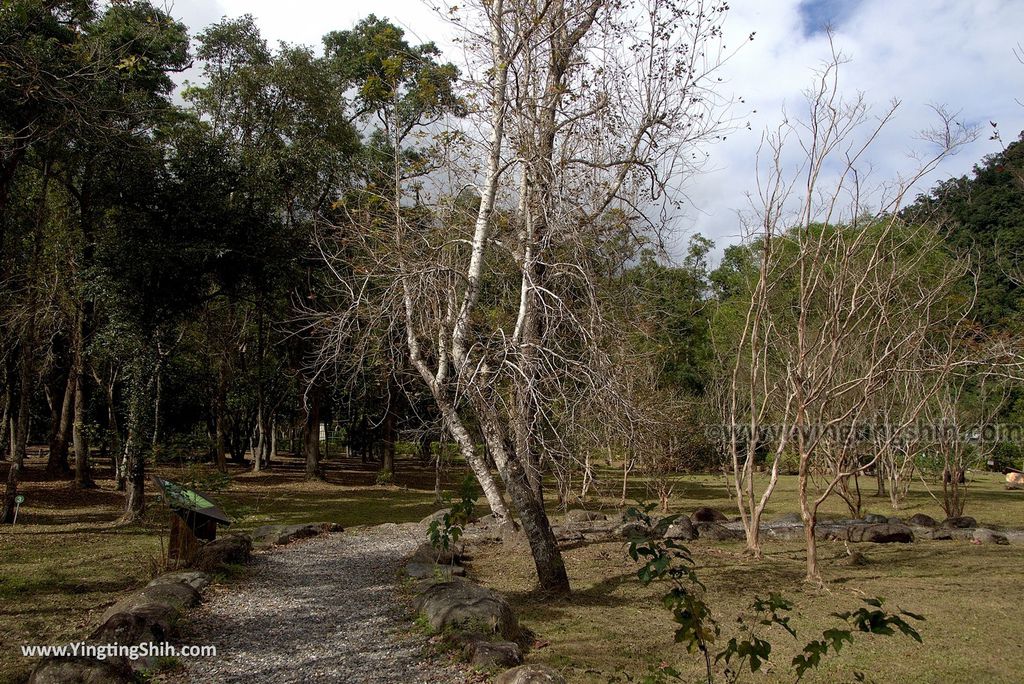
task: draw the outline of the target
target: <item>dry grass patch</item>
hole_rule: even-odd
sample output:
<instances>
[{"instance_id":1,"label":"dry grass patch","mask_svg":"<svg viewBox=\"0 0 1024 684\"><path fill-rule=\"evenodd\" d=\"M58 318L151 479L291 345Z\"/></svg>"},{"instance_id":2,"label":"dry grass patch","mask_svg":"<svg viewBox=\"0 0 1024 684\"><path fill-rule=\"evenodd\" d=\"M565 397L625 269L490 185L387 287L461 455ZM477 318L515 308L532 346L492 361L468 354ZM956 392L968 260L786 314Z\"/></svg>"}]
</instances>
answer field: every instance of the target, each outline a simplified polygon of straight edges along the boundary
<instances>
[{"instance_id":1,"label":"dry grass patch","mask_svg":"<svg viewBox=\"0 0 1024 684\"><path fill-rule=\"evenodd\" d=\"M759 561L742 554L742 544L693 542L690 546L707 589L707 599L723 629L722 644L735 634L735 617L748 608L755 595L782 594L795 603L793 623L800 637L798 642L777 627L768 634L775 650L766 676L752 675L746 681L793 682L788 663L805 643L839 622L830 613L860 607L862 597L885 596L888 608L899 606L924 615L927 621L917 624L924 640L923 646L904 637L855 636L855 642L805 680L811 682L853 681L856 670L879 682L1020 682L1019 653L1020 614L1016 602L1022 576L1022 547L984 546L953 542L859 546L871 562L861 567L847 567L845 545L825 542L819 551L827 584L824 590L804 584L804 553L799 543L771 543L766 547L767 557ZM568 600L554 600L534 593L533 563L526 552L511 554L497 545L477 549L470 570L477 579L507 595L525 625L536 632L543 647L533 651L528 659L560 668L570 682L604 682L620 674L643 675L663 661L676 666L692 681L700 681L704 664L671 639L674 629L669 613L660 606L659 597L667 588L643 587L635 576L637 565L626 555L624 542L591 544L566 551L566 561L575 592Z\"/></svg>"}]
</instances>

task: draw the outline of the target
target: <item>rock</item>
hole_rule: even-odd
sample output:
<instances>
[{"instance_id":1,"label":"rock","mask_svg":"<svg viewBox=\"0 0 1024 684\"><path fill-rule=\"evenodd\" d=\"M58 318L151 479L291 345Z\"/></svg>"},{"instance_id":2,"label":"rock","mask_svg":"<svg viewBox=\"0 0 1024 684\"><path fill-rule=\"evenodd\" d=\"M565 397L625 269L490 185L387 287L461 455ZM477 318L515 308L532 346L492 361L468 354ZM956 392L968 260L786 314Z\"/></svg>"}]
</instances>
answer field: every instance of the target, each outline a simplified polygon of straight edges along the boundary
<instances>
[{"instance_id":1,"label":"rock","mask_svg":"<svg viewBox=\"0 0 1024 684\"><path fill-rule=\"evenodd\" d=\"M565 679L556 671L549 667L542 665L523 665L509 670L495 677L494 684L565 684Z\"/></svg>"},{"instance_id":2,"label":"rock","mask_svg":"<svg viewBox=\"0 0 1024 684\"><path fill-rule=\"evenodd\" d=\"M721 512L711 507L702 507L695 510L690 516L691 521L695 523L702 522L728 522L727 516Z\"/></svg>"},{"instance_id":3,"label":"rock","mask_svg":"<svg viewBox=\"0 0 1024 684\"><path fill-rule=\"evenodd\" d=\"M964 529L977 527L977 521L973 518L969 516L959 516L945 519L941 524L942 527L949 528L955 528Z\"/></svg>"},{"instance_id":4,"label":"rock","mask_svg":"<svg viewBox=\"0 0 1024 684\"><path fill-rule=\"evenodd\" d=\"M770 539L783 540L795 540L804 538L804 528L802 524L778 525L774 524L765 528L762 533Z\"/></svg>"},{"instance_id":5,"label":"rock","mask_svg":"<svg viewBox=\"0 0 1024 684\"><path fill-rule=\"evenodd\" d=\"M519 645L513 642L505 641L492 642L486 641L472 641L465 646L464 653L465 658L471 665L488 668L517 666L522 662L522 654Z\"/></svg>"},{"instance_id":6,"label":"rock","mask_svg":"<svg viewBox=\"0 0 1024 684\"><path fill-rule=\"evenodd\" d=\"M582 523L586 522L607 520L607 515L598 512L579 509L574 509L568 511L565 515L566 522L573 523Z\"/></svg>"},{"instance_id":7,"label":"rock","mask_svg":"<svg viewBox=\"0 0 1024 684\"><path fill-rule=\"evenodd\" d=\"M465 551L465 545L458 542L451 544L448 549L435 549L429 542L424 542L419 545L410 560L420 563L449 565L453 563L457 563L464 558Z\"/></svg>"},{"instance_id":8,"label":"rock","mask_svg":"<svg viewBox=\"0 0 1024 684\"><path fill-rule=\"evenodd\" d=\"M892 525L886 524L853 525L845 528L846 540L852 542L879 543L910 543L914 541L913 531L907 525Z\"/></svg>"},{"instance_id":9,"label":"rock","mask_svg":"<svg viewBox=\"0 0 1024 684\"><path fill-rule=\"evenodd\" d=\"M463 631L478 631L498 635L507 640L515 640L520 634L518 622L509 604L501 595L494 591L465 580L455 580L436 584L426 589L415 601L415 609L426 618L431 627L438 632L448 627Z\"/></svg>"},{"instance_id":10,"label":"rock","mask_svg":"<svg viewBox=\"0 0 1024 684\"><path fill-rule=\"evenodd\" d=\"M294 541L315 537L321 533L316 525L312 524L297 524L283 527L275 541L275 545L286 545Z\"/></svg>"},{"instance_id":11,"label":"rock","mask_svg":"<svg viewBox=\"0 0 1024 684\"><path fill-rule=\"evenodd\" d=\"M870 524L884 524L888 522L888 518L886 516L875 514L868 514L863 516L863 522Z\"/></svg>"},{"instance_id":12,"label":"rock","mask_svg":"<svg viewBox=\"0 0 1024 684\"><path fill-rule=\"evenodd\" d=\"M853 567L865 566L870 564L870 560L863 554L857 551L855 551L846 556L844 563L845 565Z\"/></svg>"},{"instance_id":13,"label":"rock","mask_svg":"<svg viewBox=\"0 0 1024 684\"><path fill-rule=\"evenodd\" d=\"M296 540L309 538L323 534L345 531L343 526L336 523L320 522L318 523L313 523L285 526L278 537L277 541L277 545L284 545Z\"/></svg>"},{"instance_id":14,"label":"rock","mask_svg":"<svg viewBox=\"0 0 1024 684\"><path fill-rule=\"evenodd\" d=\"M28 680L28 684L129 684L136 681L131 670L124 659L110 658L103 660L81 657L47 658L35 666Z\"/></svg>"},{"instance_id":15,"label":"rock","mask_svg":"<svg viewBox=\"0 0 1024 684\"><path fill-rule=\"evenodd\" d=\"M906 524L903 519L896 516L892 516L887 518L886 522L891 525L904 525Z\"/></svg>"},{"instance_id":16,"label":"rock","mask_svg":"<svg viewBox=\"0 0 1024 684\"><path fill-rule=\"evenodd\" d=\"M1016 472L1009 472L1005 474L1006 484L1006 488L1012 490L1017 490L1024 489L1024 473Z\"/></svg>"},{"instance_id":17,"label":"rock","mask_svg":"<svg viewBox=\"0 0 1024 684\"><path fill-rule=\"evenodd\" d=\"M1003 533L1009 544L1015 545L1020 544L1024 544L1024 530L1009 530Z\"/></svg>"},{"instance_id":18,"label":"rock","mask_svg":"<svg viewBox=\"0 0 1024 684\"><path fill-rule=\"evenodd\" d=\"M943 541L956 540L961 541L973 538L971 529L952 528L940 527L932 530L931 539L937 541Z\"/></svg>"},{"instance_id":19,"label":"rock","mask_svg":"<svg viewBox=\"0 0 1024 684\"><path fill-rule=\"evenodd\" d=\"M441 524L443 524L444 516L451 512L451 508L446 508L437 511L431 514L420 521L421 525L427 526L436 521Z\"/></svg>"},{"instance_id":20,"label":"rock","mask_svg":"<svg viewBox=\"0 0 1024 684\"><path fill-rule=\"evenodd\" d=\"M286 525L265 525L254 529L250 535L256 548L266 548L281 545L285 545L293 541L312 537L327 533L344 531L344 527L337 523L323 522Z\"/></svg>"},{"instance_id":21,"label":"rock","mask_svg":"<svg viewBox=\"0 0 1024 684\"><path fill-rule=\"evenodd\" d=\"M932 528L938 527L939 525L938 521L926 514L918 513L911 516L907 521L911 525Z\"/></svg>"},{"instance_id":22,"label":"rock","mask_svg":"<svg viewBox=\"0 0 1024 684\"><path fill-rule=\"evenodd\" d=\"M498 537L503 544L513 546L520 546L529 544L526 534L516 522L509 520L498 526Z\"/></svg>"},{"instance_id":23,"label":"rock","mask_svg":"<svg viewBox=\"0 0 1024 684\"><path fill-rule=\"evenodd\" d=\"M113 614L90 635L90 640L96 643L138 644L143 642L160 643L168 641L173 631L173 626L180 615L180 611L166 604L151 603L133 607L126 611Z\"/></svg>"},{"instance_id":24,"label":"rock","mask_svg":"<svg viewBox=\"0 0 1024 684\"><path fill-rule=\"evenodd\" d=\"M776 526L803 525L803 521L801 515L798 513L787 513L768 523L768 526Z\"/></svg>"},{"instance_id":25,"label":"rock","mask_svg":"<svg viewBox=\"0 0 1024 684\"><path fill-rule=\"evenodd\" d=\"M167 605L179 613L183 610L199 604L201 596L191 585L181 582L164 582L146 587L122 599L106 610L101 618L104 622L117 613L132 612L136 607L154 604Z\"/></svg>"},{"instance_id":26,"label":"rock","mask_svg":"<svg viewBox=\"0 0 1024 684\"><path fill-rule=\"evenodd\" d=\"M698 538L698 532L687 517L680 516L669 525L663 535L665 539L672 539L690 541Z\"/></svg>"},{"instance_id":27,"label":"rock","mask_svg":"<svg viewBox=\"0 0 1024 684\"><path fill-rule=\"evenodd\" d=\"M712 522L702 522L695 525L699 538L711 541L725 541L745 538L743 532L736 530L730 529L720 524Z\"/></svg>"},{"instance_id":28,"label":"rock","mask_svg":"<svg viewBox=\"0 0 1024 684\"><path fill-rule=\"evenodd\" d=\"M459 565L448 565L417 562L410 562L405 567L405 573L410 577L417 579L436 579L440 581L449 581L454 577L460 577L466 574L465 568Z\"/></svg>"},{"instance_id":29,"label":"rock","mask_svg":"<svg viewBox=\"0 0 1024 684\"><path fill-rule=\"evenodd\" d=\"M647 537L650 533L650 529L643 523L639 521L633 521L629 522L625 522L615 528L613 532L614 536L629 540L639 537Z\"/></svg>"},{"instance_id":30,"label":"rock","mask_svg":"<svg viewBox=\"0 0 1024 684\"><path fill-rule=\"evenodd\" d=\"M278 537L280 536L284 527L283 525L265 525L255 528L250 534L250 538L252 539L254 547L263 548L267 548L276 545Z\"/></svg>"},{"instance_id":31,"label":"rock","mask_svg":"<svg viewBox=\"0 0 1024 684\"><path fill-rule=\"evenodd\" d=\"M151 581L148 586L153 586L161 584L170 584L179 583L188 585L197 592L202 592L208 587L212 580L211 576L205 572L195 571L178 571L163 574Z\"/></svg>"},{"instance_id":32,"label":"rock","mask_svg":"<svg viewBox=\"0 0 1024 684\"><path fill-rule=\"evenodd\" d=\"M578 530L559 526L552 527L552 532L558 542L567 543L573 543L583 541L584 537L583 533Z\"/></svg>"},{"instance_id":33,"label":"rock","mask_svg":"<svg viewBox=\"0 0 1024 684\"><path fill-rule=\"evenodd\" d=\"M1008 545L1009 541L1006 536L987 528L977 528L973 530L972 539L978 543L989 544Z\"/></svg>"},{"instance_id":34,"label":"rock","mask_svg":"<svg viewBox=\"0 0 1024 684\"><path fill-rule=\"evenodd\" d=\"M471 524L482 527L485 527L497 525L497 519L492 512L481 517L475 521L474 520Z\"/></svg>"},{"instance_id":35,"label":"rock","mask_svg":"<svg viewBox=\"0 0 1024 684\"><path fill-rule=\"evenodd\" d=\"M227 564L238 564L247 562L251 556L252 542L248 537L240 535L229 535L210 542L204 545L199 549L194 565L198 569L209 572L217 571Z\"/></svg>"}]
</instances>

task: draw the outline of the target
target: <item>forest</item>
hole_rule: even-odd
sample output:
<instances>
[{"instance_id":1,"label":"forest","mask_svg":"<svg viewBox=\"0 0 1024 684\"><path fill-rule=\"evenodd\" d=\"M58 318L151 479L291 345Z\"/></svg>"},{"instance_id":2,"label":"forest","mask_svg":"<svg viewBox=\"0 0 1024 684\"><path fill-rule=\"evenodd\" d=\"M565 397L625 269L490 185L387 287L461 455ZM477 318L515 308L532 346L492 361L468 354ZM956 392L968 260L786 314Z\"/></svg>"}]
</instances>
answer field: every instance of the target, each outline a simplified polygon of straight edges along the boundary
<instances>
[{"instance_id":1,"label":"forest","mask_svg":"<svg viewBox=\"0 0 1024 684\"><path fill-rule=\"evenodd\" d=\"M233 484L280 471L316 487L357 486L399 497L412 488L439 504L466 473L495 527L520 539L517 554L544 595L568 597L577 585L557 517L577 508L621 509L641 498L650 516L669 515L700 478L722 488L715 505L730 511L736 555L769 564L768 512L787 511L798 516L800 578L820 588L831 576L820 526L882 510L889 516L928 509L949 522L988 508L986 483L1008 483L991 496L1014 496L1024 465L1024 139L969 125L937 107L915 165L893 180L869 176L870 151L899 105L879 111L841 85L844 59L838 51L812 75L802 109L763 135L754 210L737 218L737 242L719 245L680 226L682 185L703 171L707 146L737 126L717 78L724 58L726 3L713 1L491 0L451 9L470 66L457 67L439 48L372 14L351 27L325 32L320 45L269 44L251 15L222 19L193 34L167 8L144 1L16 0L0 7L0 471L5 479L0 524L33 527L31 506L41 497L115 496L109 530L149 530L162 503L152 478L202 472L201 485L229 497ZM940 162L980 136L991 136L991 150L966 176L942 180L931 175ZM1020 506L1003 497L993 516L993 525L1020 523ZM344 462L371 475L355 482L332 470Z\"/></svg>"}]
</instances>

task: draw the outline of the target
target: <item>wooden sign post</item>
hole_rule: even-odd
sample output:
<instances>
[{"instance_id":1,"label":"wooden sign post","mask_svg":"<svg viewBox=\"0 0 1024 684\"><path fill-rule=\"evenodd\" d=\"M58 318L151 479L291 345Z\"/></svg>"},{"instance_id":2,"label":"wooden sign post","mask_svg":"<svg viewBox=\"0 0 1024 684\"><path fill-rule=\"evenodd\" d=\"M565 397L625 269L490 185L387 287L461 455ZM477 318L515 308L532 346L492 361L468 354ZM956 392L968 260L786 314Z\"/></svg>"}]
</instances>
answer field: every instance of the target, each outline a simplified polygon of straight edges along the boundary
<instances>
[{"instance_id":1,"label":"wooden sign post","mask_svg":"<svg viewBox=\"0 0 1024 684\"><path fill-rule=\"evenodd\" d=\"M152 479L159 489L165 501L171 509L170 531L167 558L170 565L187 564L193 560L201 544L216 539L217 524L230 525L231 521L222 510L211 501L206 495L175 482L153 476Z\"/></svg>"}]
</instances>

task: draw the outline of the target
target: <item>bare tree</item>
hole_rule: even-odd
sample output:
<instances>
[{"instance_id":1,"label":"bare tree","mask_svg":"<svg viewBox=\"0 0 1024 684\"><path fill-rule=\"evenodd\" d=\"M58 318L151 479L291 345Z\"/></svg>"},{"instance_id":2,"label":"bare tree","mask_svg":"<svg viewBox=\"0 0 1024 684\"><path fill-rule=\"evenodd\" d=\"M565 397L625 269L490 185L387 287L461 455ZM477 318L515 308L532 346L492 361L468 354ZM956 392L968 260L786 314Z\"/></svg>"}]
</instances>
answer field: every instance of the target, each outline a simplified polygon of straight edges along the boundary
<instances>
[{"instance_id":1,"label":"bare tree","mask_svg":"<svg viewBox=\"0 0 1024 684\"><path fill-rule=\"evenodd\" d=\"M920 477L928 492L942 508L947 517L963 516L970 482L967 476L969 468L985 462L997 442L996 435L991 434L995 419L1006 400L1005 384L1000 377L983 374L961 374L950 378L935 395L924 412L931 433L927 441L935 457L936 470L941 472L941 498L935 494L922 473Z\"/></svg>"},{"instance_id":2,"label":"bare tree","mask_svg":"<svg viewBox=\"0 0 1024 684\"><path fill-rule=\"evenodd\" d=\"M869 185L868 154L899 106L896 101L874 118L861 94L849 101L840 92L838 75L843 59L834 49L832 59L821 69L808 96L807 118L791 119L767 137L768 165L759 196L763 255L746 328L754 340L743 354L755 360L735 365L749 375L748 367L762 368L769 349L776 355L774 378L760 371L739 387L755 388L753 398L734 401L752 425L774 405L775 454L790 448L799 459L798 498L805 529L808 580L820 582L815 533L818 508L844 481L877 464L877 451L865 458L858 434L878 393L895 379L909 373L927 376L927 386L902 413L900 425L888 426L888 439L895 439L907 430L957 362L959 337L972 301L953 298L951 293L967 272L966 262L950 258L937 267L933 260L944 251L941 231L936 226L904 223L898 212L908 191L942 159L974 135L957 125L953 117L939 110L941 125L927 137L935 150L917 159L917 169L893 182ZM775 469L758 501L751 494L749 468L751 448L745 458L733 458L737 492L755 514L771 493ZM768 297L774 254L782 260L785 288ZM790 146L799 150L796 165L791 165ZM749 543L751 515L745 514ZM768 329L767 337L752 333Z\"/></svg>"},{"instance_id":3,"label":"bare tree","mask_svg":"<svg viewBox=\"0 0 1024 684\"><path fill-rule=\"evenodd\" d=\"M711 137L720 127L710 76L718 62L723 3L677 0L614 3L607 0L497 0L478 3L458 19L469 56L475 107L459 135L432 136L447 157L430 180L441 189L430 206L428 182L409 183L399 168L393 175L392 216L386 223L353 210L346 242L324 247L346 306L334 314L327 350L373 347L353 341L375 316L377 330L402 330L405 347L401 352L428 388L446 427L476 476L497 520L511 522L511 513L477 446L472 429L478 429L531 547L542 588L566 593L569 581L543 505L544 468L573 457L568 429L574 417L599 404L623 403L606 343L614 337L598 294L597 264L602 242L631 229L654 226L674 183L693 168L693 144ZM446 145L459 137L469 140L469 148Z\"/></svg>"}]
</instances>

